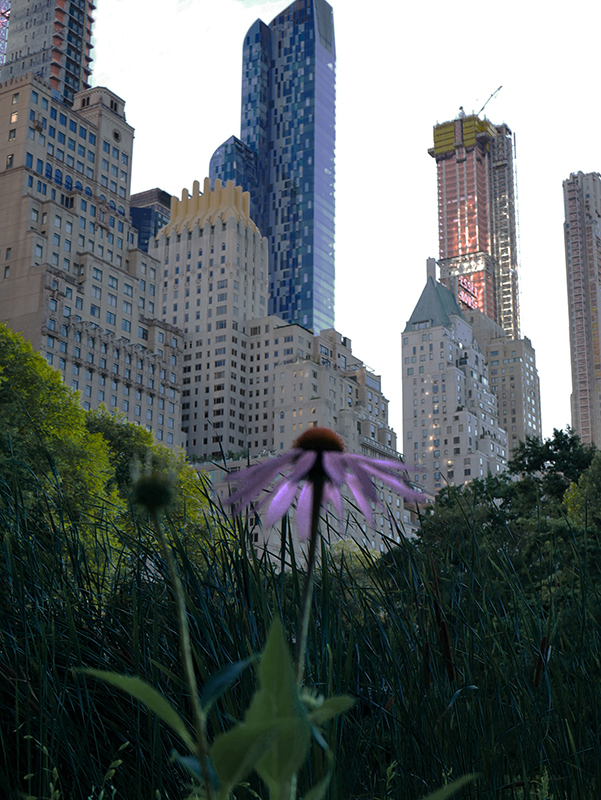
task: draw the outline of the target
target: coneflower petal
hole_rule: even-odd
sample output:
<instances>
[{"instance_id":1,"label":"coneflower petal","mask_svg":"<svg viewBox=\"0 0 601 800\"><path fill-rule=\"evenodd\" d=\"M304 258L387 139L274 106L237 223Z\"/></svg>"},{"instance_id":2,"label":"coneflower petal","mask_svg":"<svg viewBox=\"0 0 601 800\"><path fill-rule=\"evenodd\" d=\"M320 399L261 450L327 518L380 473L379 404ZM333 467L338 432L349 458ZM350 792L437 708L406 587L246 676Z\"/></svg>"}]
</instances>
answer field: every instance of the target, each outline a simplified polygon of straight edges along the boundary
<instances>
[{"instance_id":1,"label":"coneflower petal","mask_svg":"<svg viewBox=\"0 0 601 800\"><path fill-rule=\"evenodd\" d=\"M299 542L305 541L309 538L311 530L311 522L313 499L313 485L310 481L306 481L301 491L297 505L296 516Z\"/></svg>"},{"instance_id":2,"label":"coneflower petal","mask_svg":"<svg viewBox=\"0 0 601 800\"><path fill-rule=\"evenodd\" d=\"M313 466L317 458L317 453L314 451L301 451L302 454L298 458L289 476L289 480L298 482L299 481L306 476Z\"/></svg>"},{"instance_id":3,"label":"coneflower petal","mask_svg":"<svg viewBox=\"0 0 601 800\"><path fill-rule=\"evenodd\" d=\"M298 489L298 481L288 479L280 485L275 494L268 507L265 522L266 526L270 526L281 519L289 508L293 501Z\"/></svg>"},{"instance_id":4,"label":"coneflower petal","mask_svg":"<svg viewBox=\"0 0 601 800\"><path fill-rule=\"evenodd\" d=\"M362 491L367 500L373 502L377 502L377 496L375 488L370 475L366 468L362 465L358 464L354 464L349 470L349 475L353 475L358 481Z\"/></svg>"},{"instance_id":5,"label":"coneflower petal","mask_svg":"<svg viewBox=\"0 0 601 800\"><path fill-rule=\"evenodd\" d=\"M296 459L299 451L293 451L277 458L249 468L241 473L234 473L227 477L229 482L239 482L239 488L228 498L223 503L235 506L247 506L261 490L268 487L271 482L282 470Z\"/></svg>"},{"instance_id":6,"label":"coneflower petal","mask_svg":"<svg viewBox=\"0 0 601 800\"><path fill-rule=\"evenodd\" d=\"M339 489L332 484L326 483L324 490L324 503L330 502L334 505L339 523L340 533L342 536L343 530L343 516L341 495Z\"/></svg>"},{"instance_id":7,"label":"coneflower petal","mask_svg":"<svg viewBox=\"0 0 601 800\"><path fill-rule=\"evenodd\" d=\"M325 473L332 484L338 487L344 483L345 479L345 474L344 455L338 452L332 451L324 451L322 454L322 462Z\"/></svg>"},{"instance_id":8,"label":"coneflower petal","mask_svg":"<svg viewBox=\"0 0 601 800\"><path fill-rule=\"evenodd\" d=\"M373 515L371 507L367 498L363 490L363 486L356 474L350 474L347 479L347 483L352 493L355 498L360 509L366 519L373 525Z\"/></svg>"},{"instance_id":9,"label":"coneflower petal","mask_svg":"<svg viewBox=\"0 0 601 800\"><path fill-rule=\"evenodd\" d=\"M381 470L377 468L371 467L372 474L380 479L390 487L394 489L406 499L415 502L423 502L423 494L410 488L405 481L401 478ZM370 469L370 467L365 468Z\"/></svg>"}]
</instances>

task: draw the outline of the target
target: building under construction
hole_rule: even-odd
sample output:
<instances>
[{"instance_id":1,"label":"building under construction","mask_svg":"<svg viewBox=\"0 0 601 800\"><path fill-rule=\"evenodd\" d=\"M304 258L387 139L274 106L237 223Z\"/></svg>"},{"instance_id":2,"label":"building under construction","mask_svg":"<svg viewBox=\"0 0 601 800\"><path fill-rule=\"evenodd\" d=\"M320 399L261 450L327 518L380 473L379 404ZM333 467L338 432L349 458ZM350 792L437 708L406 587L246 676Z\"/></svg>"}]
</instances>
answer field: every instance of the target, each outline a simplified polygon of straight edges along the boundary
<instances>
[{"instance_id":1,"label":"building under construction","mask_svg":"<svg viewBox=\"0 0 601 800\"><path fill-rule=\"evenodd\" d=\"M441 281L453 290L465 309L478 309L497 322L510 339L519 339L520 333L518 282L518 247L514 169L514 137L507 124L495 125L475 114L465 115L462 110L458 118L434 126L434 147L428 151L437 162L440 273Z\"/></svg>"}]
</instances>

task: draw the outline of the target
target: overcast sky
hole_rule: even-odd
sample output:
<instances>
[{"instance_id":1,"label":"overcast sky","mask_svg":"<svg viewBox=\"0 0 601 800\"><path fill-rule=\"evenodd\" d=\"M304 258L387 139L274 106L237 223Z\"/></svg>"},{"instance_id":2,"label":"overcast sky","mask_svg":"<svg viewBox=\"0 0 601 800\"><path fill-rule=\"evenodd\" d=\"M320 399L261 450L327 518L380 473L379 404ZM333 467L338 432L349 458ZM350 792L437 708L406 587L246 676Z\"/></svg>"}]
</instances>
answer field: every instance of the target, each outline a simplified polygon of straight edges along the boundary
<instances>
[{"instance_id":1,"label":"overcast sky","mask_svg":"<svg viewBox=\"0 0 601 800\"><path fill-rule=\"evenodd\" d=\"M456 117L460 105L476 113L500 84L504 87L487 106L486 115L494 123L506 122L516 134L521 267L520 280L522 335L528 336L536 349L541 386L543 435L569 424L571 383L563 237L562 181L575 171L593 172L601 169L598 35L601 7L589 0L556 5L528 0L473 4L347 0L333 0L337 54L336 253L336 328L352 340L354 353L382 376L383 391L390 401L390 420L400 437L402 430L401 379L401 334L426 282L426 257L438 255L435 161L428 155L434 124ZM96 13L93 84L107 86L125 100L127 120L135 129L132 192L159 186L176 195L207 175L213 149L231 135L240 133L241 54L244 34L258 16L267 23L290 3L256 0L110 0L99 0Z\"/></svg>"}]
</instances>

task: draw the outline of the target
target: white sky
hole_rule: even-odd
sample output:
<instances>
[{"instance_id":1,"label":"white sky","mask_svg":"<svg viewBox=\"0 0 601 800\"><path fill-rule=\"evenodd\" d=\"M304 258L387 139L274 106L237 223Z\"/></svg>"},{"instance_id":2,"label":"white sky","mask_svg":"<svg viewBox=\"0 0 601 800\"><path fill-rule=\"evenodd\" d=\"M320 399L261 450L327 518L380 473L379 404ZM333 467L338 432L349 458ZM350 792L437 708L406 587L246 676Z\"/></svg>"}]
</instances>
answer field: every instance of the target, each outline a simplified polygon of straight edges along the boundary
<instances>
[{"instance_id":1,"label":"white sky","mask_svg":"<svg viewBox=\"0 0 601 800\"><path fill-rule=\"evenodd\" d=\"M601 5L589 0L554 5L533 0L507 0L503 4L399 1L330 0L334 10L337 59L336 242L336 328L352 340L354 353L382 376L383 391L390 401L390 421L400 437L402 430L401 375L401 334L426 282L426 257L438 257L435 161L426 153L432 142L432 125L456 117L460 105L476 113L499 85L504 87L485 109L493 123L507 122L516 135L521 263L520 281L522 334L530 337L537 352L544 436L569 423L571 385L564 254L562 181L573 171L601 171L599 137L601 106L597 97ZM267 23L290 3L284 0L99 0L96 14L93 83L107 86L126 101L127 120L136 130L132 185L133 193L157 186L177 195L208 174L209 160L215 148L231 135L240 133L241 62L243 35L258 16Z\"/></svg>"}]
</instances>

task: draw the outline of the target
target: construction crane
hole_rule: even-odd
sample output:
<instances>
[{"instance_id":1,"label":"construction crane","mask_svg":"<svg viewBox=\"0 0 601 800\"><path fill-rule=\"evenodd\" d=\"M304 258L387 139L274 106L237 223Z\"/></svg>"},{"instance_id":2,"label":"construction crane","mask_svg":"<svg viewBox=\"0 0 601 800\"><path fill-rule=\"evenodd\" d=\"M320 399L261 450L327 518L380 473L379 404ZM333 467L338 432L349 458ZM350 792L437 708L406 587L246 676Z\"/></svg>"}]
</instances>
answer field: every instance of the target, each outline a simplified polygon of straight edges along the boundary
<instances>
[{"instance_id":1,"label":"construction crane","mask_svg":"<svg viewBox=\"0 0 601 800\"><path fill-rule=\"evenodd\" d=\"M498 93L502 88L502 84L493 92L484 104L476 116L480 116L480 115L484 110L488 104Z\"/></svg>"}]
</instances>

